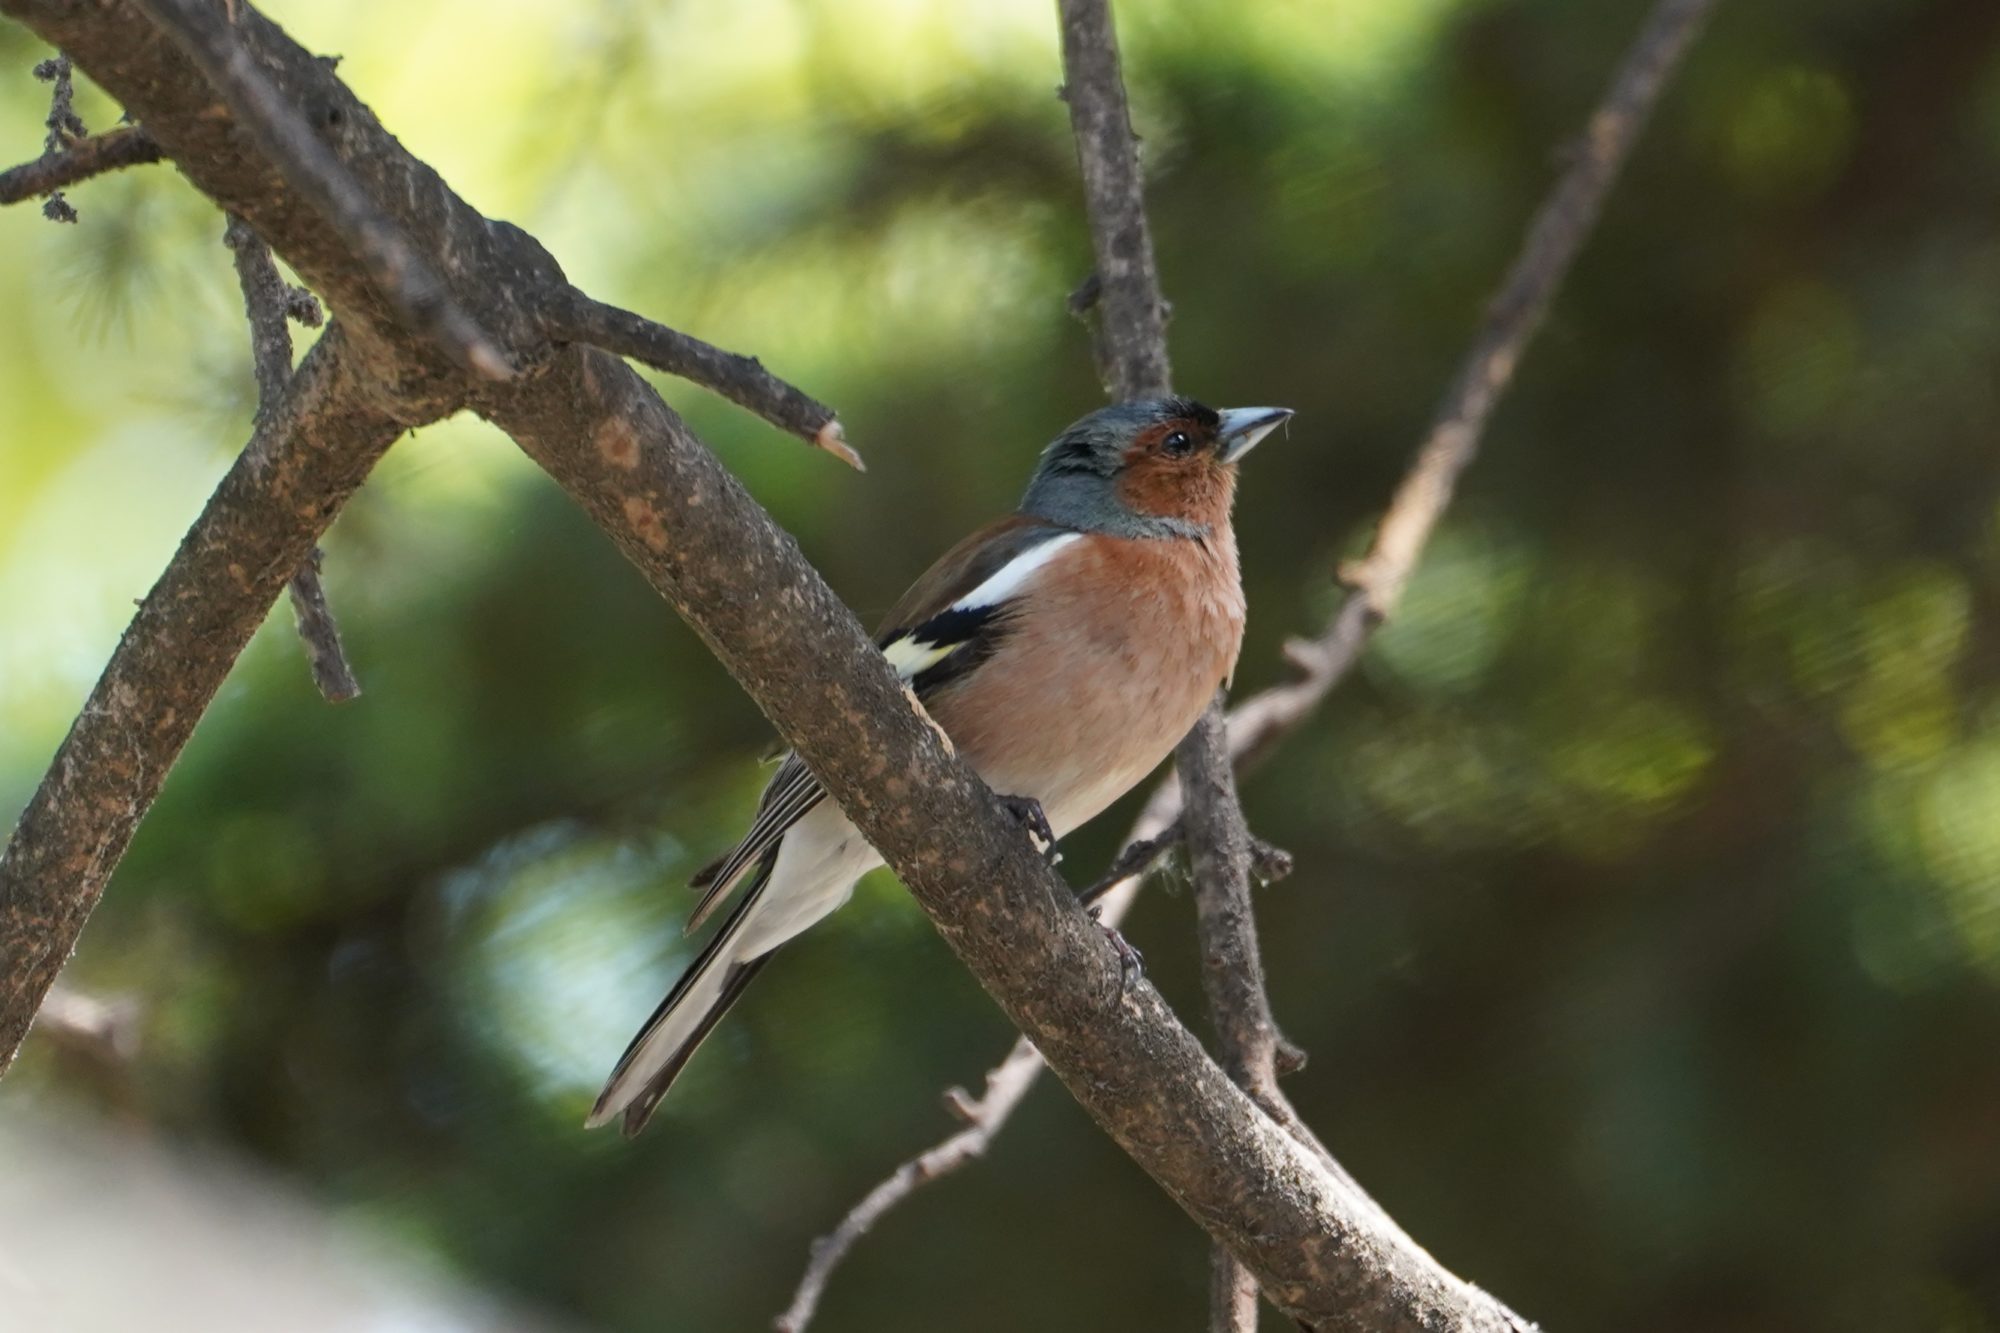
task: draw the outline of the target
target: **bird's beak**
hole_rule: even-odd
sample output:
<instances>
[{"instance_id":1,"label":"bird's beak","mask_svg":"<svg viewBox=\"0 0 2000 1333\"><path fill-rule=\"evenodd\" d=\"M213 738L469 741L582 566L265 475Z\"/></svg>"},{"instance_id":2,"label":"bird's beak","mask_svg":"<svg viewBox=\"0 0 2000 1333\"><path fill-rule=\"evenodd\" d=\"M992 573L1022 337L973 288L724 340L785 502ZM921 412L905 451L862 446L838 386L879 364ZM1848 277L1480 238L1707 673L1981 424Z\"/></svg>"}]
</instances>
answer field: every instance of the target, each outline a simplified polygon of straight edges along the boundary
<instances>
[{"instance_id":1,"label":"bird's beak","mask_svg":"<svg viewBox=\"0 0 2000 1333\"><path fill-rule=\"evenodd\" d=\"M1276 407L1229 408L1220 412L1220 425L1218 431L1219 456L1223 463L1236 463L1271 432L1294 415L1293 409Z\"/></svg>"}]
</instances>

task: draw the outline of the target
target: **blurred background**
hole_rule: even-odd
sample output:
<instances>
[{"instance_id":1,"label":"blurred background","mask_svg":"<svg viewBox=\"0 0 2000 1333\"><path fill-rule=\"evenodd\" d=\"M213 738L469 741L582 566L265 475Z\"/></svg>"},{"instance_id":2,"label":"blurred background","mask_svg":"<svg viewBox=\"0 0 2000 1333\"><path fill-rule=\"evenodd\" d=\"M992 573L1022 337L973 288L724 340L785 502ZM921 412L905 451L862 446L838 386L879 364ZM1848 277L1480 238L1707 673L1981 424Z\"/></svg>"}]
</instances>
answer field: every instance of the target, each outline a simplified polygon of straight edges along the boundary
<instances>
[{"instance_id":1,"label":"blurred background","mask_svg":"<svg viewBox=\"0 0 2000 1333\"><path fill-rule=\"evenodd\" d=\"M1277 1014L1312 1059L1290 1093L1344 1161L1439 1258L1555 1330L2000 1329L2000 7L1987 0L1766 0L1725 4L1662 106L1395 621L1316 722L1245 788L1254 826L1300 861L1260 908ZM461 420L399 443L328 540L327 580L366 696L338 709L318 701L283 610L263 630L205 721L86 933L67 982L130 1007L135 1053L104 1063L33 1038L0 1094L11 1157L99 1131L263 1179L356 1245L578 1331L762 1328L787 1301L810 1242L899 1160L951 1129L938 1090L978 1079L1012 1034L886 873L764 976L636 1145L579 1129L599 1080L685 959L686 875L732 840L758 792L767 728L739 690L575 509L495 431ZM477 206L536 231L586 289L763 359L838 409L871 468L863 477L682 383L661 386L868 621L958 534L1012 505L1043 442L1099 400L1084 334L1062 302L1090 267L1047 0L688 0L654 3L280 2L267 7ZM1120 9L1182 388L1214 403L1289 403L1299 422L1249 462L1238 515L1253 615L1238 694L1282 679L1281 640L1321 624L1528 219L1647 6L1635 0L1179 0ZM19 811L140 597L247 433L253 387L221 218L165 166L79 186L73 229L20 205L0 216L0 732L0 817ZM821 1330L1194 1328L1207 1286L1204 1239L1051 1083L978 1165L893 1214L833 1280ZM1169 875L1126 927L1168 997L1198 1021L1191 903ZM34 157L47 104L30 35L0 24L0 158ZM1093 879L1130 818L1123 807L1072 841L1065 870ZM93 89L78 104L94 130L117 114ZM93 1280L163 1293L116 1265ZM461 1326L357 1315L367 1329ZM103 1227L129 1202L99 1185Z\"/></svg>"}]
</instances>

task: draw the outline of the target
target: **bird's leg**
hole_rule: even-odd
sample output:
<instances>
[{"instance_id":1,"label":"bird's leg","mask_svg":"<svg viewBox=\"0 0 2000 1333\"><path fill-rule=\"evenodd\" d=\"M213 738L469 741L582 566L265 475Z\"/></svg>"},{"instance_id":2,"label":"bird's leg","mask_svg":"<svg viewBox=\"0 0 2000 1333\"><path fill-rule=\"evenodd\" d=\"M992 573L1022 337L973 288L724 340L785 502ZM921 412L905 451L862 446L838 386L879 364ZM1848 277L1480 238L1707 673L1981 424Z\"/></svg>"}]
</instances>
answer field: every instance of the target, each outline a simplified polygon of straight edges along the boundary
<instances>
[{"instance_id":1,"label":"bird's leg","mask_svg":"<svg viewBox=\"0 0 2000 1333\"><path fill-rule=\"evenodd\" d=\"M999 800L1022 824L1029 835L1031 842L1052 866L1062 861L1054 832L1039 801L1031 797L999 794ZM1101 905L1088 906L1088 914L1104 933L1119 958L1121 991L1129 991L1134 978L1143 974L1144 960L1139 951L1127 941L1117 929L1101 920Z\"/></svg>"},{"instance_id":2,"label":"bird's leg","mask_svg":"<svg viewBox=\"0 0 2000 1333\"><path fill-rule=\"evenodd\" d=\"M1120 965L1120 981L1121 991L1130 991L1133 979L1144 974L1144 956L1123 937L1115 927L1101 920L1102 906L1089 906L1088 913L1091 920L1099 926L1118 957Z\"/></svg>"},{"instance_id":3,"label":"bird's leg","mask_svg":"<svg viewBox=\"0 0 2000 1333\"><path fill-rule=\"evenodd\" d=\"M1051 866L1059 864L1062 858L1057 846L1056 836L1039 801L1032 797L1009 795L999 795L1000 802L1023 826L1030 838L1031 843Z\"/></svg>"}]
</instances>

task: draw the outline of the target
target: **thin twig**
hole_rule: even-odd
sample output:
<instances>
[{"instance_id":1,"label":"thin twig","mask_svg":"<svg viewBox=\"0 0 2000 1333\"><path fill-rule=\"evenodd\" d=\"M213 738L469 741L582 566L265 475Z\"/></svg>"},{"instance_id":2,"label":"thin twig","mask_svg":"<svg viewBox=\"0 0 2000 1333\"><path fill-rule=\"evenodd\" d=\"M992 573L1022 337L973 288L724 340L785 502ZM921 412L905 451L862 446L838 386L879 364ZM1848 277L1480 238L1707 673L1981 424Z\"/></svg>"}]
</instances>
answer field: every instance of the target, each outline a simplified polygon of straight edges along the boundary
<instances>
[{"instance_id":1,"label":"thin twig","mask_svg":"<svg viewBox=\"0 0 2000 1333\"><path fill-rule=\"evenodd\" d=\"M1059 0L1065 102L1069 110L1092 232L1096 286L1087 305L1072 297L1072 308L1095 311L1096 357L1106 391L1114 401L1163 396L1168 391L1171 375L1165 337L1167 306L1160 287L1144 203L1143 181L1108 0Z\"/></svg>"},{"instance_id":2,"label":"thin twig","mask_svg":"<svg viewBox=\"0 0 2000 1333\"><path fill-rule=\"evenodd\" d=\"M1167 310L1150 239L1137 137L1132 129L1110 0L1059 0L1065 82L1097 266L1094 302L1073 293L1070 304L1095 314L1095 351L1101 375L1113 400L1160 395L1169 389L1170 363L1166 340ZM1265 992L1250 895L1251 834L1235 790L1225 749L1224 699L1220 692L1176 751L1190 816L1187 829L1207 998L1221 1065L1254 1100L1276 1090L1276 1027ZM1223 1245L1212 1246L1210 1333L1256 1333L1259 1294L1246 1269Z\"/></svg>"},{"instance_id":3,"label":"thin twig","mask_svg":"<svg viewBox=\"0 0 2000 1333\"><path fill-rule=\"evenodd\" d=\"M328 703L349 702L361 696L362 688L345 653L339 630L322 584L321 568L323 553L316 544L305 562L288 583L288 596L294 612L296 631L304 647L315 686Z\"/></svg>"},{"instance_id":4,"label":"thin twig","mask_svg":"<svg viewBox=\"0 0 2000 1333\"><path fill-rule=\"evenodd\" d=\"M188 55L228 105L237 122L287 180L347 242L383 296L410 328L432 339L459 364L488 380L508 381L516 371L494 341L451 298L446 288L402 234L401 229L367 196L352 175L258 67L221 8L201 0L138 0L139 6Z\"/></svg>"},{"instance_id":5,"label":"thin twig","mask_svg":"<svg viewBox=\"0 0 2000 1333\"><path fill-rule=\"evenodd\" d=\"M1165 857L1182 844L1186 837L1186 823L1178 817L1157 835L1129 842L1099 879L1077 895L1080 904L1088 908L1124 881L1148 876ZM1250 870L1257 883L1269 885L1292 874L1294 863L1290 853L1253 834L1250 839ZM1237 766L1240 773L1245 767L1240 761ZM1239 714L1233 711L1229 716L1232 720Z\"/></svg>"},{"instance_id":6,"label":"thin twig","mask_svg":"<svg viewBox=\"0 0 2000 1333\"><path fill-rule=\"evenodd\" d=\"M1252 836L1238 797L1228 745L1221 693L1177 750L1176 765L1181 781L1201 954L1201 972L1219 1061L1230 1075L1267 1112L1277 1096L1279 1034L1268 996L1251 901ZM1258 1292L1245 1267L1222 1247L1212 1247L1210 1333L1257 1333Z\"/></svg>"},{"instance_id":7,"label":"thin twig","mask_svg":"<svg viewBox=\"0 0 2000 1333\"><path fill-rule=\"evenodd\" d=\"M1266 994L1261 956L1251 923L1250 870L1251 836L1238 799L1232 764L1227 753L1226 725L1218 706L1207 714L1178 753L1198 919L1201 927L1203 981L1216 1027L1220 1061L1233 1079L1256 1099L1276 1090L1277 1029Z\"/></svg>"},{"instance_id":8,"label":"thin twig","mask_svg":"<svg viewBox=\"0 0 2000 1333\"><path fill-rule=\"evenodd\" d=\"M225 242L232 252L250 328L255 379L258 389L257 425L262 429L276 410L292 374L292 345L288 322L292 317L310 325L321 319L318 303L310 294L283 281L267 245L244 220L231 214L225 232ZM338 628L321 581L322 550L316 544L287 586L298 630L315 684L328 703L348 702L362 694L360 683L346 657Z\"/></svg>"},{"instance_id":9,"label":"thin twig","mask_svg":"<svg viewBox=\"0 0 2000 1333\"><path fill-rule=\"evenodd\" d=\"M61 190L95 176L131 166L159 162L163 151L142 126L123 126L100 135L81 138L67 146L0 173L0 206L15 204L39 196L58 197Z\"/></svg>"},{"instance_id":10,"label":"thin twig","mask_svg":"<svg viewBox=\"0 0 2000 1333\"><path fill-rule=\"evenodd\" d=\"M843 431L832 410L767 370L757 358L731 352L618 307L597 301L572 286L554 290L540 312L542 330L554 341L592 345L705 387L836 457L858 471L866 471L860 455L845 440Z\"/></svg>"},{"instance_id":11,"label":"thin twig","mask_svg":"<svg viewBox=\"0 0 2000 1333\"><path fill-rule=\"evenodd\" d=\"M1007 1060L987 1074L985 1091L976 1102L963 1089L951 1088L945 1095L945 1104L952 1113L967 1122L966 1127L901 1166L860 1201L830 1234L812 1243L807 1267L790 1305L774 1322L775 1333L802 1333L811 1322L832 1273L855 1243L885 1214L927 1182L957 1170L986 1153L998 1123L1004 1121L1031 1086L1044 1063L1024 1037Z\"/></svg>"},{"instance_id":12,"label":"thin twig","mask_svg":"<svg viewBox=\"0 0 2000 1333\"><path fill-rule=\"evenodd\" d=\"M1660 0L1624 57L1605 97L1592 114L1584 152L1575 155L1536 215L1465 360L1450 386L1363 564L1377 578L1376 590L1399 592L1521 357L1532 340L1541 313L1562 281L1669 77L1714 7L1715 0ZM1395 602L1356 588L1317 637L1289 641L1284 656L1301 674L1293 681L1262 692L1229 711L1228 751L1239 775L1247 772L1308 720L1354 665ZM985 1152L1045 1067L1032 1045L1020 1038L987 1077L985 1094L975 1101L959 1097L957 1111L973 1126L945 1142L977 1134L976 1146L955 1156L949 1166L915 1179L871 1216ZM1120 923L1137 897L1142 873L1182 837L1180 782L1171 776L1158 787L1131 831L1114 868L1126 873L1089 891L1107 924ZM859 1233L839 1247L817 1247L806 1276L821 1289ZM1273 1112L1295 1137L1311 1135L1281 1094ZM1427 519L1419 523L1399 515L1403 504L1423 504ZM1498 372L1486 393L1475 390L1483 375ZM1458 456L1438 447L1446 439L1455 442ZM1433 477L1429 485L1417 484L1419 474ZM1388 580L1401 561L1402 575Z\"/></svg>"},{"instance_id":13,"label":"thin twig","mask_svg":"<svg viewBox=\"0 0 2000 1333\"><path fill-rule=\"evenodd\" d=\"M1102 876L1078 895L1079 903L1090 907L1121 883L1149 875L1162 858L1181 845L1185 837L1185 825L1177 819L1159 834L1129 841Z\"/></svg>"},{"instance_id":14,"label":"thin twig","mask_svg":"<svg viewBox=\"0 0 2000 1333\"><path fill-rule=\"evenodd\" d=\"M293 372L293 349L287 320L291 289L280 274L266 244L242 218L229 215L223 240L232 253L250 329L254 379L258 393L256 421L261 426L275 409Z\"/></svg>"},{"instance_id":15,"label":"thin twig","mask_svg":"<svg viewBox=\"0 0 2000 1333\"><path fill-rule=\"evenodd\" d=\"M62 154L74 143L86 137L86 128L73 109L72 65L67 55L59 52L55 57L41 62L34 69L34 77L52 84L50 109L45 122L44 158ZM54 222L75 224L79 217L59 188L48 191L43 207L44 217Z\"/></svg>"},{"instance_id":16,"label":"thin twig","mask_svg":"<svg viewBox=\"0 0 2000 1333\"><path fill-rule=\"evenodd\" d=\"M1599 215L1602 205L1668 78L1715 4L1715 0L1659 0L1568 158L1570 163L1532 222L1523 247L1489 307L1484 324L1447 393L1414 464L1397 490L1366 558L1346 572L1345 581L1365 598L1378 620L1392 614L1429 535L1451 499L1457 481L1475 455L1488 419L1513 377L1526 346Z\"/></svg>"}]
</instances>

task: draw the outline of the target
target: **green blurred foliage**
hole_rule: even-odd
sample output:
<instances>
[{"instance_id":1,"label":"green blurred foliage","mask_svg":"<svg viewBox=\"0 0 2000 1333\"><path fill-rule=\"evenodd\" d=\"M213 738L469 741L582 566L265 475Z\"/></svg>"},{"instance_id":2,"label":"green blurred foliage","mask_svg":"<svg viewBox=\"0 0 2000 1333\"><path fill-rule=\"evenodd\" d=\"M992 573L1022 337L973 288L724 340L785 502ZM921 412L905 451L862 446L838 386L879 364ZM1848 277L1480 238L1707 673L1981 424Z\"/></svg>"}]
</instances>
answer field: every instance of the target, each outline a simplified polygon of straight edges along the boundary
<instances>
[{"instance_id":1,"label":"green blurred foliage","mask_svg":"<svg viewBox=\"0 0 2000 1333\"><path fill-rule=\"evenodd\" d=\"M1313 1058L1292 1094L1356 1172L1439 1257L1557 1329L2000 1329L2000 9L1989 0L1776 0L1724 6L1644 142L1395 622L1323 716L1246 789L1253 822L1302 866L1262 901L1277 1012ZM280 612L227 684L83 940L74 982L144 1002L136 1104L164 1133L230 1144L296 1176L361 1228L598 1329L755 1328L782 1305L812 1237L901 1156L949 1129L936 1090L979 1076L1007 1029L886 876L766 975L636 1146L577 1128L598 1079L683 959L684 876L726 842L756 796L765 728L738 690L592 528L493 431L456 421L400 444L329 539L328 581L368 694L339 710L318 703ZM1097 400L1083 335L1061 304L1088 264L1046 3L277 4L273 6L471 201L532 228L591 291L750 351L839 408L872 469L858 477L682 384L661 386L868 620L957 534L1011 504L1041 442ZM1281 678L1280 641L1321 622L1525 222L1644 7L1565 0L1179 0L1122 14L1182 386L1215 402L1288 402L1299 423L1250 463L1239 515L1254 619L1238 692ZM1 214L0 661L0 810L18 810L147 584L247 430L250 370L218 217L166 167L77 188L78 227ZM1201 1238L1055 1089L1045 1089L984 1163L894 1215L834 1282L823 1329L1191 1327L1206 1286ZM1167 882L1130 927L1171 998L1198 1013L1187 901ZM0 26L0 153L39 151L38 45ZM32 1045L9 1098L83 1097ZM1119 813L1075 839L1066 867L1085 876L1114 849ZM79 108L100 129L117 110L88 89Z\"/></svg>"}]
</instances>

